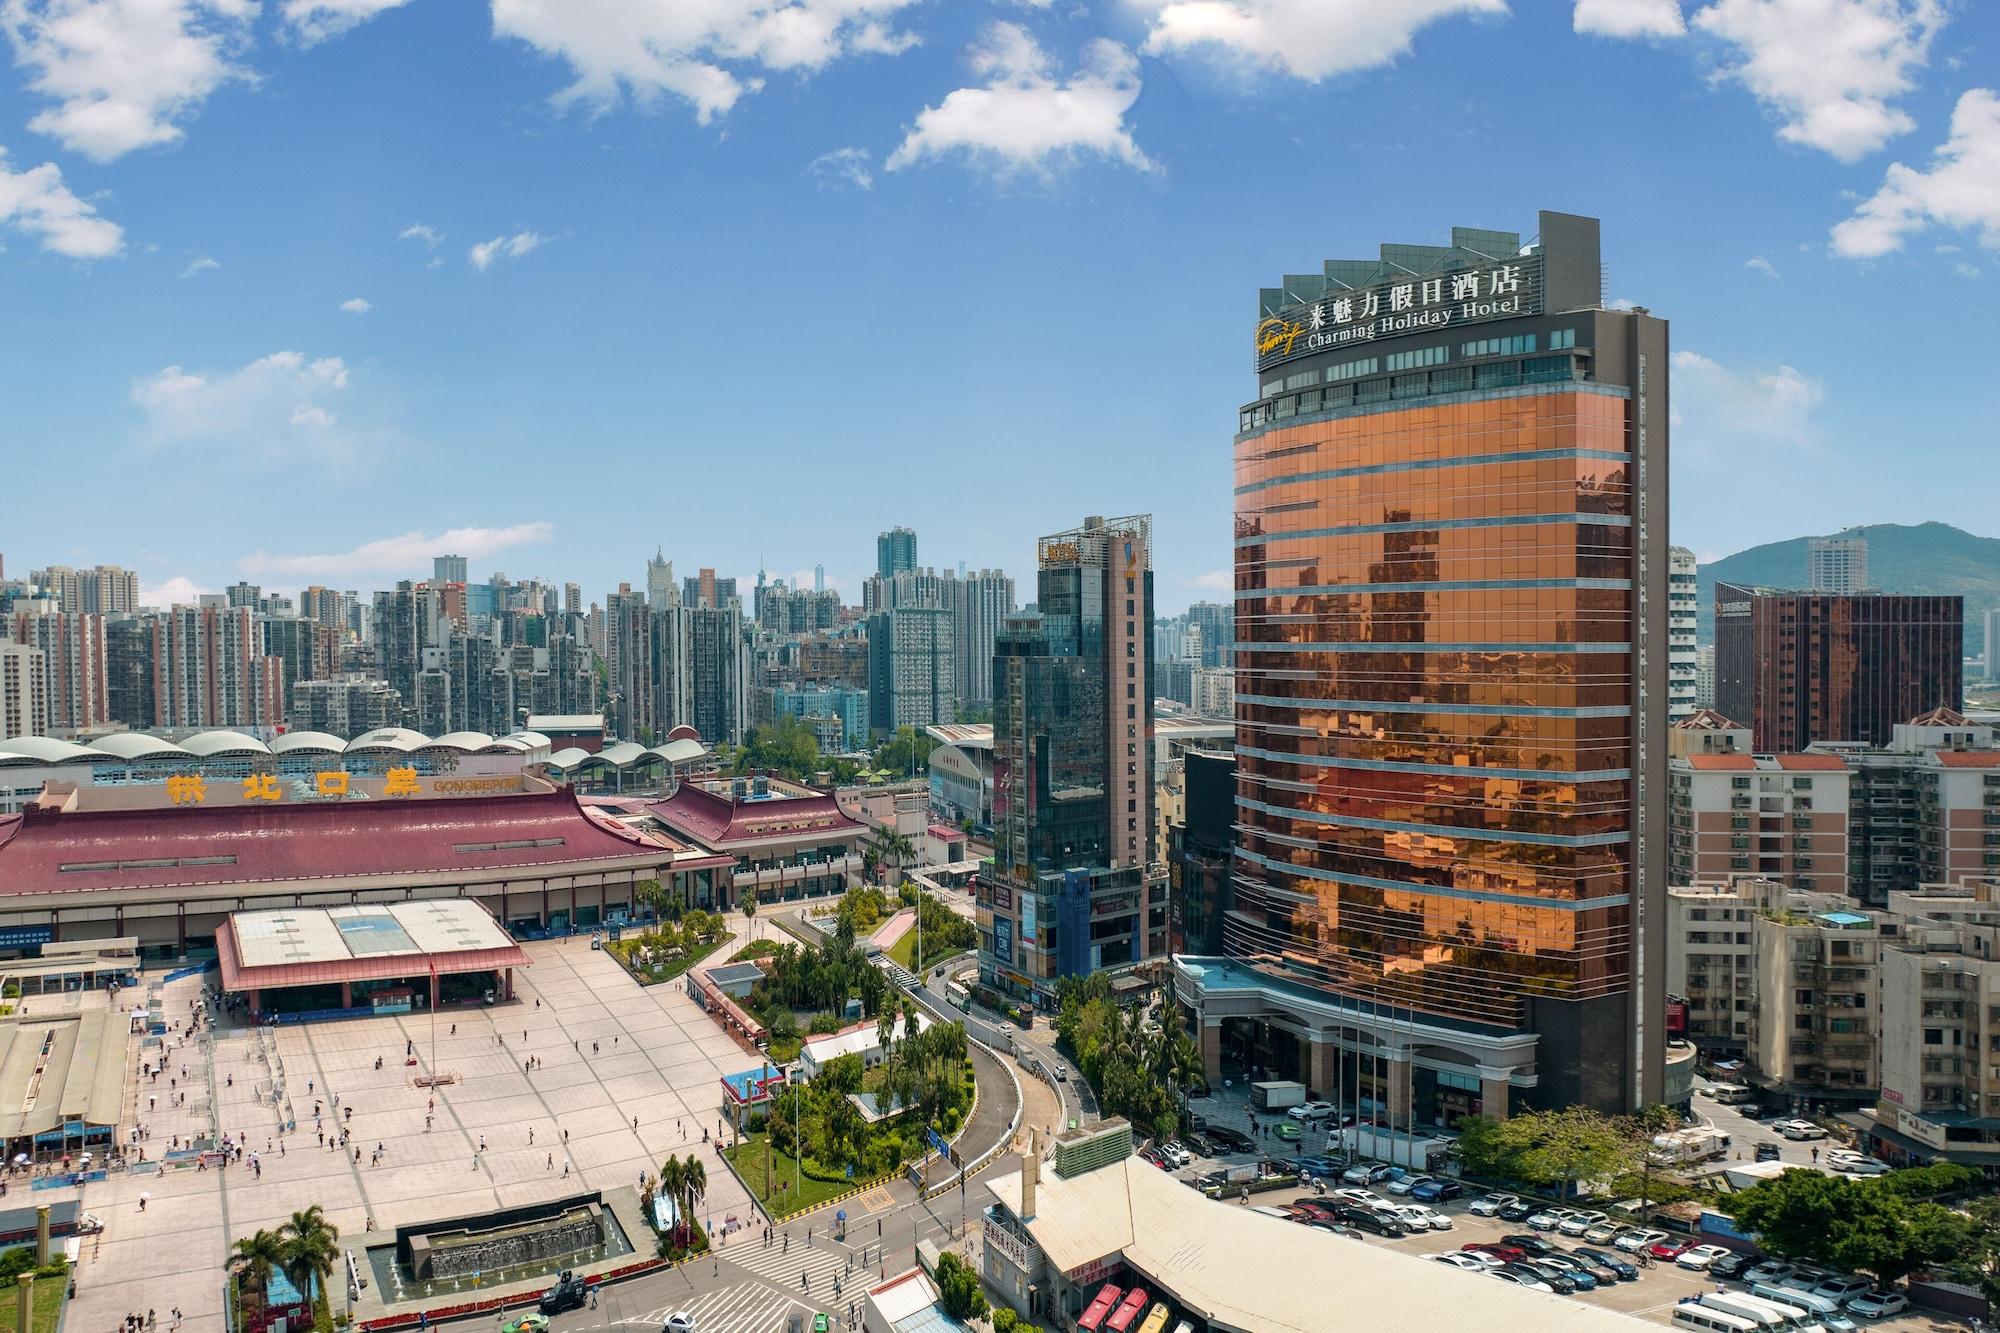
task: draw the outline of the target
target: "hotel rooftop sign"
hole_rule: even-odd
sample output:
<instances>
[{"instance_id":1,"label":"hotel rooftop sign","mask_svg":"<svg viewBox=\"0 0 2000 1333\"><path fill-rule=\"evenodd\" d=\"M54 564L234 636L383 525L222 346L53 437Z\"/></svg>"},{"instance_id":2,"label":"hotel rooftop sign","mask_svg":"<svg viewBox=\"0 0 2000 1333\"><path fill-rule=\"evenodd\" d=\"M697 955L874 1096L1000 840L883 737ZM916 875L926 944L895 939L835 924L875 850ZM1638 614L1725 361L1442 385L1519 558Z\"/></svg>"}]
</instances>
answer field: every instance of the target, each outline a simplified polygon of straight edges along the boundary
<instances>
[{"instance_id":1,"label":"hotel rooftop sign","mask_svg":"<svg viewBox=\"0 0 2000 1333\"><path fill-rule=\"evenodd\" d=\"M1537 253L1438 274L1408 276L1285 306L1260 321L1255 332L1256 365L1259 371L1298 358L1379 340L1475 323L1540 314L1543 308L1543 259Z\"/></svg>"}]
</instances>

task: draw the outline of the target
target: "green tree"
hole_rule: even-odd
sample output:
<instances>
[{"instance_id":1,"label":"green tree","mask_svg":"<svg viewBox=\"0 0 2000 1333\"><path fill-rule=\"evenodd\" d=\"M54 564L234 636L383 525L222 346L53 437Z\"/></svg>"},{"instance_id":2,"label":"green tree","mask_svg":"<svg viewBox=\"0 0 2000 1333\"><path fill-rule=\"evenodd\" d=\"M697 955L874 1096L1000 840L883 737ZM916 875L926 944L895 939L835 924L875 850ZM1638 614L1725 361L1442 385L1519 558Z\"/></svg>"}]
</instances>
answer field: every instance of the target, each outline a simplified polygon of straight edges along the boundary
<instances>
[{"instance_id":1,"label":"green tree","mask_svg":"<svg viewBox=\"0 0 2000 1333\"><path fill-rule=\"evenodd\" d=\"M1614 1120L1586 1107L1571 1107L1558 1110L1523 1114L1500 1123L1495 1133L1509 1155L1513 1175L1537 1185L1556 1185L1559 1198L1568 1198L1579 1182L1604 1179L1615 1174L1630 1159L1631 1147L1628 1132Z\"/></svg>"},{"instance_id":2,"label":"green tree","mask_svg":"<svg viewBox=\"0 0 2000 1333\"><path fill-rule=\"evenodd\" d=\"M758 908L757 894L753 886L746 885L741 889L740 900L740 907L746 921L746 927L754 936L755 918Z\"/></svg>"},{"instance_id":3,"label":"green tree","mask_svg":"<svg viewBox=\"0 0 2000 1333\"><path fill-rule=\"evenodd\" d=\"M309 1289L308 1277L315 1278L323 1285L339 1260L338 1228L325 1217L322 1207L316 1204L304 1210L295 1212L282 1228L284 1236L283 1268L303 1292Z\"/></svg>"},{"instance_id":4,"label":"green tree","mask_svg":"<svg viewBox=\"0 0 2000 1333\"><path fill-rule=\"evenodd\" d=\"M286 1237L281 1230L259 1229L251 1236L240 1238L233 1245L228 1262L229 1267L244 1274L247 1280L240 1289L246 1298L253 1297L258 1309L265 1304L269 1279L272 1272L283 1267L286 1259Z\"/></svg>"},{"instance_id":5,"label":"green tree","mask_svg":"<svg viewBox=\"0 0 2000 1333\"><path fill-rule=\"evenodd\" d=\"M734 758L733 771L738 777L757 772L773 772L796 781L809 780L820 769L821 753L812 729L799 718L787 715L767 727L753 729L746 734L744 745Z\"/></svg>"},{"instance_id":6,"label":"green tree","mask_svg":"<svg viewBox=\"0 0 2000 1333\"><path fill-rule=\"evenodd\" d=\"M875 750L874 761L877 768L887 771L894 779L905 779L927 771L929 754L934 745L914 727L905 726Z\"/></svg>"},{"instance_id":7,"label":"green tree","mask_svg":"<svg viewBox=\"0 0 2000 1333\"><path fill-rule=\"evenodd\" d=\"M947 1315L961 1322L984 1318L989 1310L989 1303L983 1292L977 1271L951 1252L940 1254L935 1274L942 1307Z\"/></svg>"},{"instance_id":8,"label":"green tree","mask_svg":"<svg viewBox=\"0 0 2000 1333\"><path fill-rule=\"evenodd\" d=\"M1950 1271L1957 1280L1976 1286L1992 1305L2000 1309L2000 1196L1988 1195L1970 1200L1966 1206L1969 1233L1963 1250L1953 1258Z\"/></svg>"}]
</instances>

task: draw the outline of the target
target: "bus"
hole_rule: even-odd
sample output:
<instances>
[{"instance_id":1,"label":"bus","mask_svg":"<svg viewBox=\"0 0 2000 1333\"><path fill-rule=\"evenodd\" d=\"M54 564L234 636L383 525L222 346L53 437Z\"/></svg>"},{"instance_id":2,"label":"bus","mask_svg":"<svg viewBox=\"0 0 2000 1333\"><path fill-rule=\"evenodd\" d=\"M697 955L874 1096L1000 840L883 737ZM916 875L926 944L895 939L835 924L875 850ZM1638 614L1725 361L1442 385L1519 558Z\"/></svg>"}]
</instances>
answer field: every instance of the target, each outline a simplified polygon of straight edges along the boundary
<instances>
[{"instance_id":1,"label":"bus","mask_svg":"<svg viewBox=\"0 0 2000 1333\"><path fill-rule=\"evenodd\" d=\"M1079 1333L1098 1333L1123 1295L1123 1290L1112 1283L1105 1283L1078 1321Z\"/></svg>"},{"instance_id":2,"label":"bus","mask_svg":"<svg viewBox=\"0 0 2000 1333\"><path fill-rule=\"evenodd\" d=\"M1705 1333L1758 1333L1759 1325L1746 1318L1709 1308L1690 1298L1676 1305L1671 1322L1676 1326L1701 1330Z\"/></svg>"},{"instance_id":3,"label":"bus","mask_svg":"<svg viewBox=\"0 0 2000 1333\"><path fill-rule=\"evenodd\" d=\"M1165 1333L1169 1315L1169 1306L1164 1300L1155 1304L1143 1323L1139 1327L1139 1333Z\"/></svg>"},{"instance_id":4,"label":"bus","mask_svg":"<svg viewBox=\"0 0 2000 1333\"><path fill-rule=\"evenodd\" d=\"M1141 1312L1145 1309L1149 1298L1147 1292L1142 1288L1134 1287L1124 1298L1118 1307L1105 1322L1106 1333L1133 1333Z\"/></svg>"},{"instance_id":5,"label":"bus","mask_svg":"<svg viewBox=\"0 0 2000 1333\"><path fill-rule=\"evenodd\" d=\"M950 1004L962 1012L969 1012L971 1004L970 994L966 987L954 980L947 982L945 989L947 999Z\"/></svg>"}]
</instances>

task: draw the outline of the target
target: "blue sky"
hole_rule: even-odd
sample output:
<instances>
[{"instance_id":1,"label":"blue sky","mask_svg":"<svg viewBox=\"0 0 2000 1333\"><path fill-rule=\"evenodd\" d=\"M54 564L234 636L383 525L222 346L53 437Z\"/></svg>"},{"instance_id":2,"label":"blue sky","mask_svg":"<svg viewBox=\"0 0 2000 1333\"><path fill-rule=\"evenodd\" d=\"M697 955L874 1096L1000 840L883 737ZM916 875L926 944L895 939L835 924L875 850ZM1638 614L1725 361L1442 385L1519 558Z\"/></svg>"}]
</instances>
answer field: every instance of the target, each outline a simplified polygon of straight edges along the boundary
<instances>
[{"instance_id":1,"label":"blue sky","mask_svg":"<svg viewBox=\"0 0 2000 1333\"><path fill-rule=\"evenodd\" d=\"M247 578L271 588L383 586L455 548L485 571L580 581L596 600L661 547L681 567L790 576L818 565L854 601L881 528L916 527L922 562L1029 569L1034 537L1095 513L1154 513L1160 608L1226 593L1234 410L1254 393L1249 339L1258 287L1389 241L1442 242L1453 223L1531 232L1537 208L1603 217L1610 294L1671 318L1676 356L1672 534L1705 555L1856 522L1945 520L1991 536L2000 244L2000 29L1992 6L1957 0L895 0L0 0L0 550L14 574L43 563L123 563L160 599Z\"/></svg>"}]
</instances>

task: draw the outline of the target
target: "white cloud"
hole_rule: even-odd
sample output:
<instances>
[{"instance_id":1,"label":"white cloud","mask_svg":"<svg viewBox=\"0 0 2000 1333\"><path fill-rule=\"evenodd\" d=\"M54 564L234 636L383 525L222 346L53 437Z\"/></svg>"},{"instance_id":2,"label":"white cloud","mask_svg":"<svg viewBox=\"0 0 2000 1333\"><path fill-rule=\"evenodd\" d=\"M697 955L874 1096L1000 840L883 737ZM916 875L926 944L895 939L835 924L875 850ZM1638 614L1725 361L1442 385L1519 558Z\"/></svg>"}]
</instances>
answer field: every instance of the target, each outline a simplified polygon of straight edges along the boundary
<instances>
[{"instance_id":1,"label":"white cloud","mask_svg":"<svg viewBox=\"0 0 2000 1333\"><path fill-rule=\"evenodd\" d=\"M846 147L821 155L809 164L806 174L825 181L843 182L863 190L872 189L874 182L871 154L865 148Z\"/></svg>"},{"instance_id":2,"label":"white cloud","mask_svg":"<svg viewBox=\"0 0 2000 1333\"><path fill-rule=\"evenodd\" d=\"M1389 63L1408 52L1416 32L1436 21L1463 14L1507 14L1506 0L1396 0L1395 4L1366 0L1132 0L1140 10L1151 12L1151 27L1143 50L1155 55L1204 50L1256 66L1272 68L1308 82Z\"/></svg>"},{"instance_id":3,"label":"white cloud","mask_svg":"<svg viewBox=\"0 0 2000 1333\"><path fill-rule=\"evenodd\" d=\"M1011 23L995 22L970 52L973 73L988 80L984 86L954 90L938 106L925 108L885 166L892 171L930 159L960 155L1006 172L1059 168L1085 156L1100 156L1145 171L1155 166L1136 144L1123 119L1142 91L1138 60L1127 48L1106 39L1093 39L1084 47L1078 69L1065 83L1059 80L1051 59L1024 29Z\"/></svg>"},{"instance_id":4,"label":"white cloud","mask_svg":"<svg viewBox=\"0 0 2000 1333\"><path fill-rule=\"evenodd\" d=\"M338 462L350 457L363 441L352 432L334 429L340 420L331 406L349 386L349 371L341 357L310 359L295 351L282 351L259 359L237 370L220 372L189 371L175 364L133 384L132 399L145 415L144 439L153 446L184 445L243 450L273 463L315 456Z\"/></svg>"},{"instance_id":5,"label":"white cloud","mask_svg":"<svg viewBox=\"0 0 2000 1333\"><path fill-rule=\"evenodd\" d=\"M1961 261L1953 264L1953 272L1959 276L1971 279L1983 277L1982 270L1971 264Z\"/></svg>"},{"instance_id":6,"label":"white cloud","mask_svg":"<svg viewBox=\"0 0 2000 1333\"><path fill-rule=\"evenodd\" d=\"M1629 298L1613 298L1607 302L1606 308L1615 311L1630 311L1637 308L1637 302Z\"/></svg>"},{"instance_id":7,"label":"white cloud","mask_svg":"<svg viewBox=\"0 0 2000 1333\"><path fill-rule=\"evenodd\" d=\"M1744 268L1761 272L1773 279L1780 279L1782 276L1772 263L1766 258L1762 256L1757 256L1745 261Z\"/></svg>"},{"instance_id":8,"label":"white cloud","mask_svg":"<svg viewBox=\"0 0 2000 1333\"><path fill-rule=\"evenodd\" d=\"M1573 15L1573 27L1576 32L1617 38L1678 37L1686 31L1679 0L1576 0Z\"/></svg>"},{"instance_id":9,"label":"white cloud","mask_svg":"<svg viewBox=\"0 0 2000 1333\"><path fill-rule=\"evenodd\" d=\"M182 272L180 276L184 279L194 276L205 271L215 270L221 267L220 263L211 257L201 256L191 262Z\"/></svg>"},{"instance_id":10,"label":"white cloud","mask_svg":"<svg viewBox=\"0 0 2000 1333\"><path fill-rule=\"evenodd\" d=\"M460 554L476 563L518 546L545 544L554 538L554 525L544 520L503 527L468 527L449 530L432 536L418 530L372 541L346 551L320 554L280 555L261 550L239 561L238 570L245 575L315 579L378 574L407 574L415 570L428 576L432 558L440 554Z\"/></svg>"},{"instance_id":11,"label":"white cloud","mask_svg":"<svg viewBox=\"0 0 2000 1333\"><path fill-rule=\"evenodd\" d=\"M1815 414L1824 397L1824 386L1787 364L1769 372L1741 372L1728 368L1696 352L1683 350L1673 353L1675 448L1699 461L1712 461L1734 446L1781 444L1804 450L1816 444L1820 435Z\"/></svg>"},{"instance_id":12,"label":"white cloud","mask_svg":"<svg viewBox=\"0 0 2000 1333\"><path fill-rule=\"evenodd\" d=\"M381 13L407 4L410 0L285 0L282 10L284 20L293 36L307 45L341 34Z\"/></svg>"},{"instance_id":13,"label":"white cloud","mask_svg":"<svg viewBox=\"0 0 2000 1333\"><path fill-rule=\"evenodd\" d=\"M2000 250L2000 93L1982 88L1963 93L1953 113L1949 139L1936 151L1929 171L1895 163L1888 167L1882 187L1847 220L1832 228L1833 251L1849 258L1873 258L1901 249L1910 236L1932 226L1974 231L1981 245Z\"/></svg>"},{"instance_id":14,"label":"white cloud","mask_svg":"<svg viewBox=\"0 0 2000 1333\"><path fill-rule=\"evenodd\" d=\"M917 44L914 36L892 30L893 19L918 0L491 0L495 34L519 39L568 65L576 78L557 98L559 104L581 102L601 110L613 106L624 92L646 105L667 94L692 104L702 124L729 110L744 93L761 89L763 71L814 71L839 58L856 54L894 54Z\"/></svg>"},{"instance_id":15,"label":"white cloud","mask_svg":"<svg viewBox=\"0 0 2000 1333\"><path fill-rule=\"evenodd\" d=\"M1914 127L1909 116L1891 103L1912 88L1912 72L1925 63L1931 39L1945 16L1939 0L1716 0L1693 16L1693 28L1733 48L1733 59L1726 58L1718 76L1741 83L1783 120L1779 139L1826 152L1843 161L1854 161Z\"/></svg>"},{"instance_id":16,"label":"white cloud","mask_svg":"<svg viewBox=\"0 0 2000 1333\"><path fill-rule=\"evenodd\" d=\"M158 584L142 584L138 590L138 604L144 607L167 608L177 605L195 605L201 595L210 594L215 590L199 586L185 576L176 576L167 579Z\"/></svg>"},{"instance_id":17,"label":"white cloud","mask_svg":"<svg viewBox=\"0 0 2000 1333\"><path fill-rule=\"evenodd\" d=\"M15 173L8 168L6 150L0 147L0 228L10 228L36 238L44 250L76 259L109 258L123 252L123 230L118 224L100 216L92 205L78 198L63 182L60 169L50 162Z\"/></svg>"},{"instance_id":18,"label":"white cloud","mask_svg":"<svg viewBox=\"0 0 2000 1333\"><path fill-rule=\"evenodd\" d=\"M372 303L364 298L356 297L345 301L340 304L339 309L345 312L358 315L368 313L373 309Z\"/></svg>"},{"instance_id":19,"label":"white cloud","mask_svg":"<svg viewBox=\"0 0 2000 1333\"><path fill-rule=\"evenodd\" d=\"M483 272L498 258L522 258L542 245L545 238L535 231L522 231L509 236L497 237L490 241L476 244L471 247L468 256L470 263L477 269Z\"/></svg>"},{"instance_id":20,"label":"white cloud","mask_svg":"<svg viewBox=\"0 0 2000 1333\"><path fill-rule=\"evenodd\" d=\"M1218 569L1204 572L1187 581L1194 587L1217 592L1229 592L1234 590L1234 571L1230 569Z\"/></svg>"},{"instance_id":21,"label":"white cloud","mask_svg":"<svg viewBox=\"0 0 2000 1333\"><path fill-rule=\"evenodd\" d=\"M415 223L402 230L398 236L399 240L415 239L423 242L428 248L435 249L444 239L443 234L427 224Z\"/></svg>"},{"instance_id":22,"label":"white cloud","mask_svg":"<svg viewBox=\"0 0 2000 1333\"><path fill-rule=\"evenodd\" d=\"M184 135L179 123L227 80L253 77L232 59L247 39L248 20L256 13L256 0L0 0L0 23L14 47L17 63L29 71L28 87L54 104L30 119L30 127L101 163L141 148L176 141Z\"/></svg>"}]
</instances>

